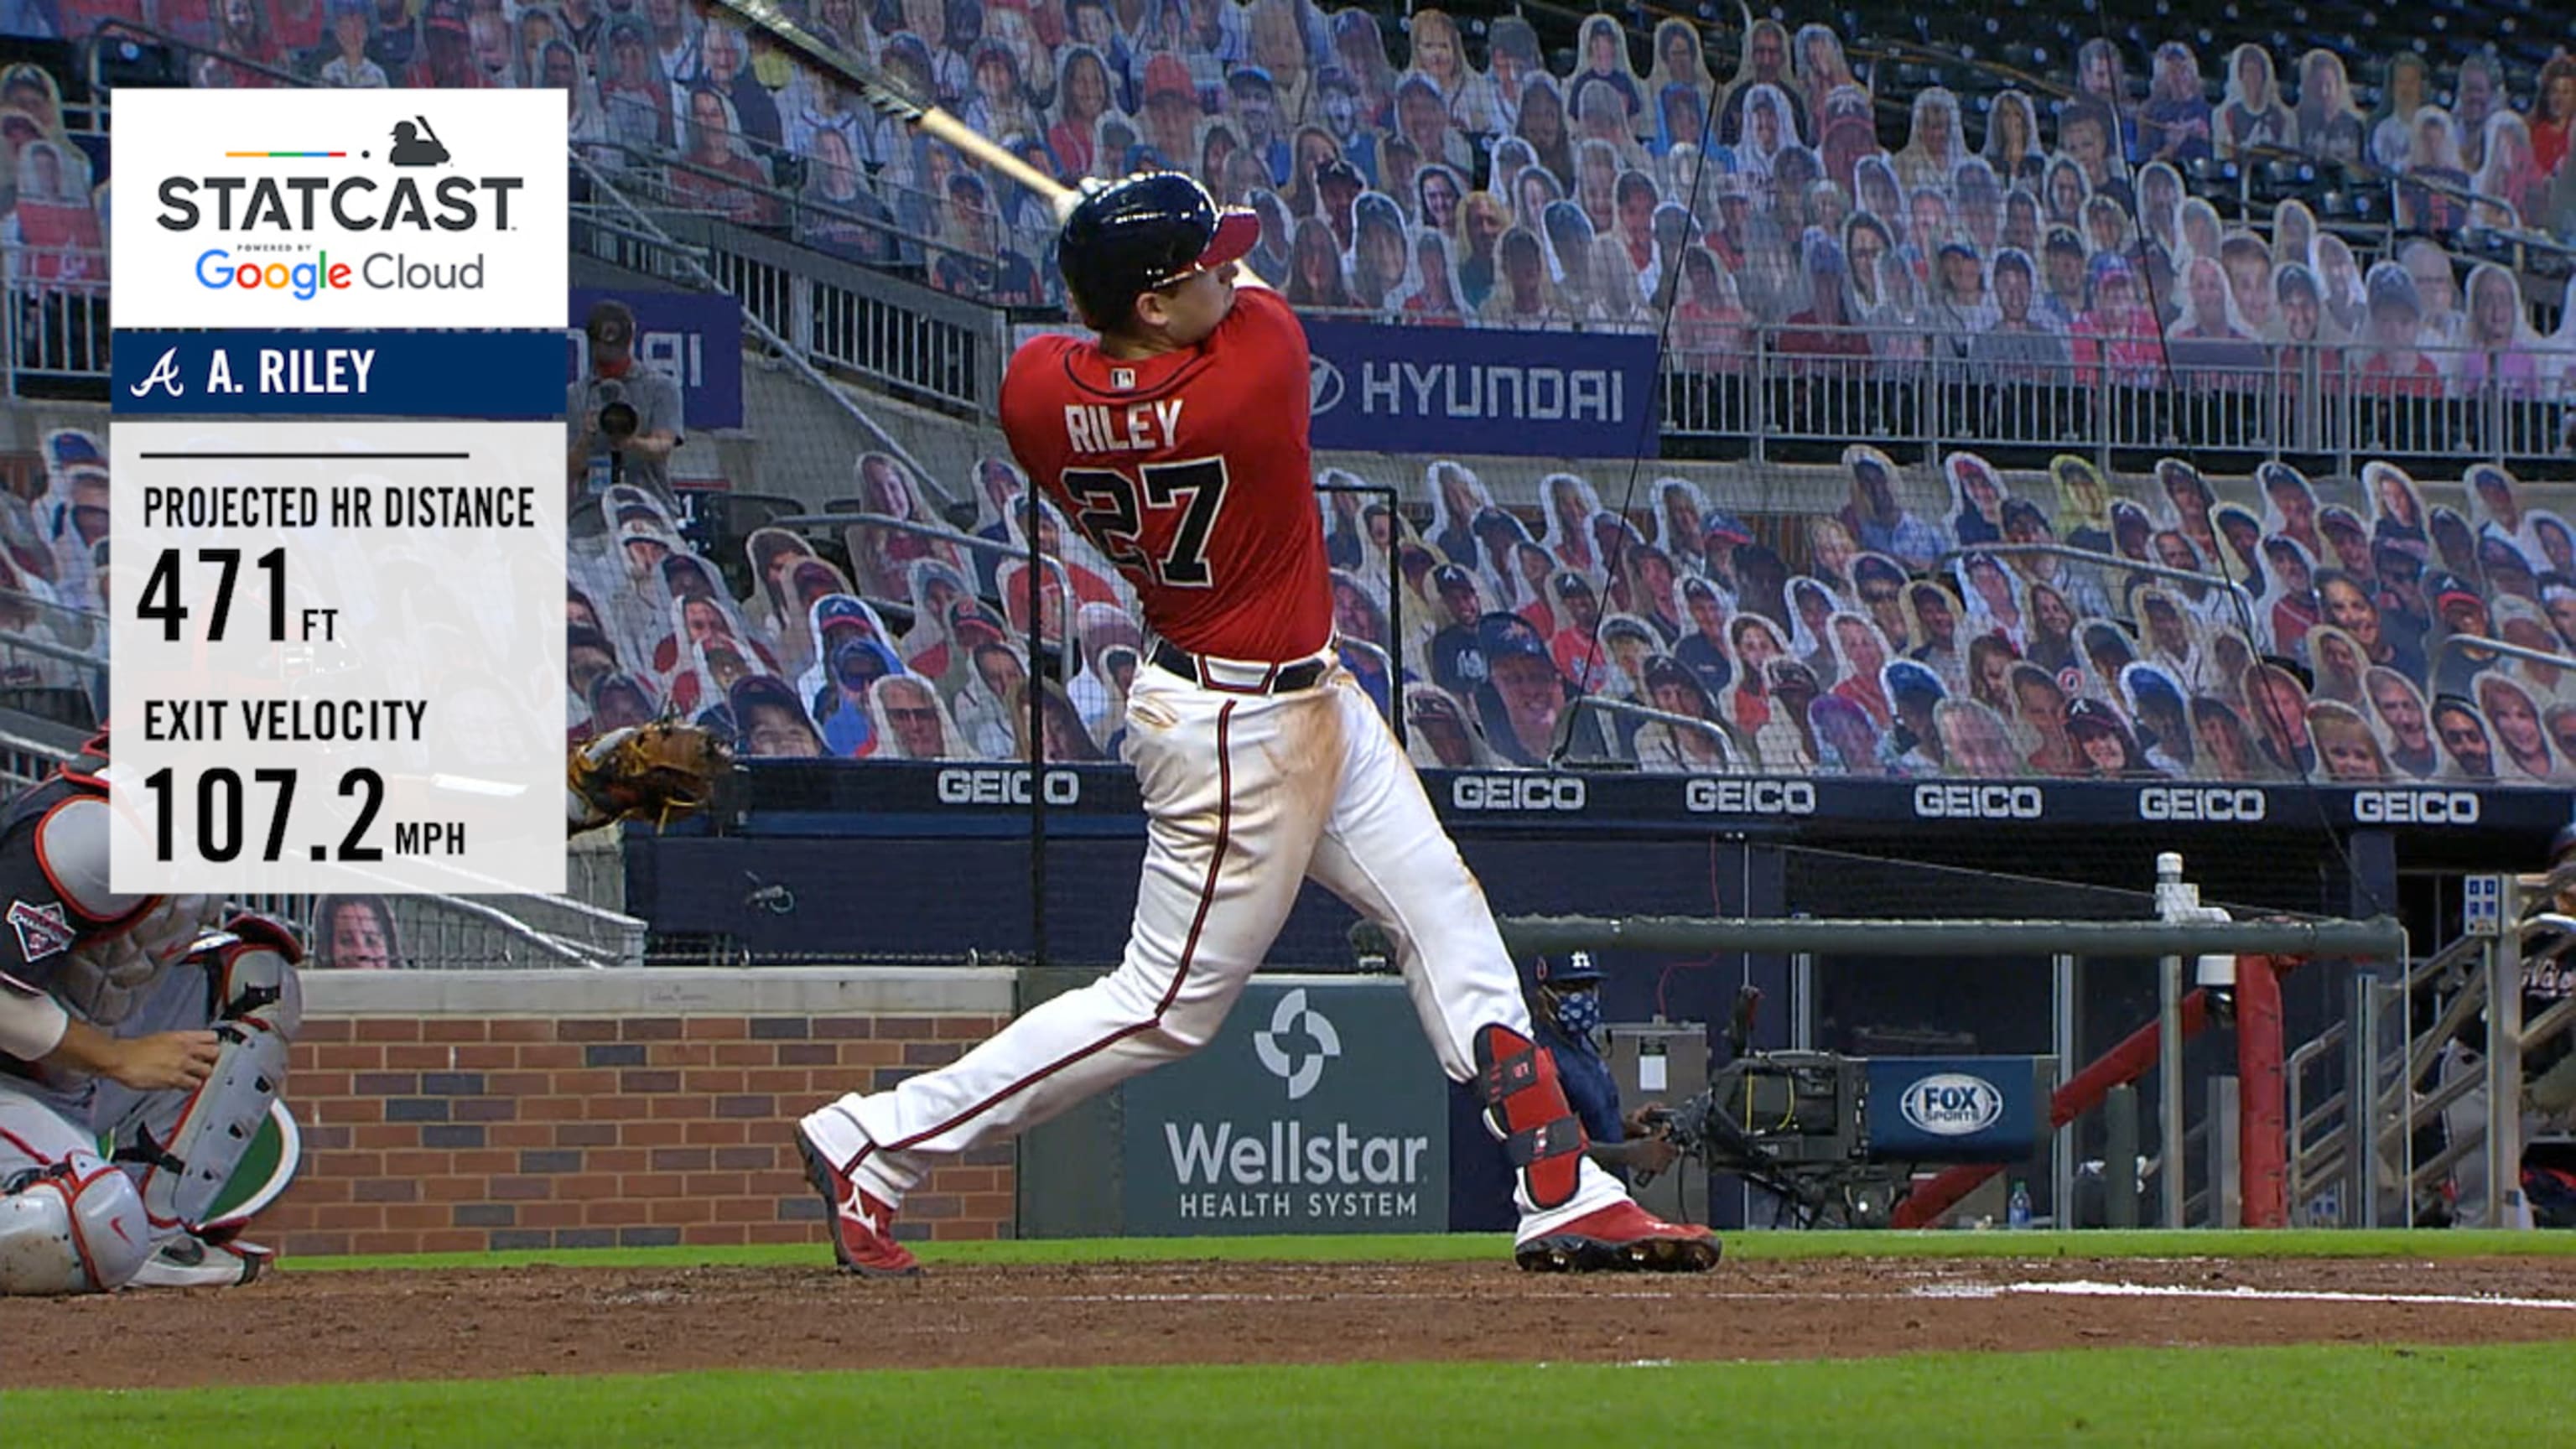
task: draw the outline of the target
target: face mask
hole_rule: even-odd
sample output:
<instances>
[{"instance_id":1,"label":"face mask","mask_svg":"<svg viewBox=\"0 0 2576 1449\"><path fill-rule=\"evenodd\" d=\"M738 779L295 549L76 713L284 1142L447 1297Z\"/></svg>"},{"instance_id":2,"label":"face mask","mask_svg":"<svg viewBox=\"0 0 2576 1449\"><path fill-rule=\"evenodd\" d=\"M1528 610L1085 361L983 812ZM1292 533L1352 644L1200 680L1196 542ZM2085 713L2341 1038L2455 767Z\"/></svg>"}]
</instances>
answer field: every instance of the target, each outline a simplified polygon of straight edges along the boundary
<instances>
[{"instance_id":1,"label":"face mask","mask_svg":"<svg viewBox=\"0 0 2576 1449\"><path fill-rule=\"evenodd\" d=\"M1579 1039L1587 1038L1602 1025L1602 1011L1597 993L1589 990L1561 996L1556 1003L1555 1014L1558 1025L1568 1036Z\"/></svg>"}]
</instances>

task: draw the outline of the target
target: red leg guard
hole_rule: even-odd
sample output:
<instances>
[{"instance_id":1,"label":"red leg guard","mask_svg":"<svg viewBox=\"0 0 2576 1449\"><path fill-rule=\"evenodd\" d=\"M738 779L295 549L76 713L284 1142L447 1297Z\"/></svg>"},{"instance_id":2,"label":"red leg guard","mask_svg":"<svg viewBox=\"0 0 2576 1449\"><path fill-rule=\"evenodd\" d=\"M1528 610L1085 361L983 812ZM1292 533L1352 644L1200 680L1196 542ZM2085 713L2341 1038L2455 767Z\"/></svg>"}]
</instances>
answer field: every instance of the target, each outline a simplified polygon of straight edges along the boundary
<instances>
[{"instance_id":1,"label":"red leg guard","mask_svg":"<svg viewBox=\"0 0 2576 1449\"><path fill-rule=\"evenodd\" d=\"M1500 1026L1486 1026L1476 1033L1477 1088L1491 1125L1503 1139L1507 1153L1520 1172L1531 1204L1542 1211L1570 1201L1578 1188L1581 1159L1589 1143L1564 1094L1552 1055L1522 1035Z\"/></svg>"}]
</instances>

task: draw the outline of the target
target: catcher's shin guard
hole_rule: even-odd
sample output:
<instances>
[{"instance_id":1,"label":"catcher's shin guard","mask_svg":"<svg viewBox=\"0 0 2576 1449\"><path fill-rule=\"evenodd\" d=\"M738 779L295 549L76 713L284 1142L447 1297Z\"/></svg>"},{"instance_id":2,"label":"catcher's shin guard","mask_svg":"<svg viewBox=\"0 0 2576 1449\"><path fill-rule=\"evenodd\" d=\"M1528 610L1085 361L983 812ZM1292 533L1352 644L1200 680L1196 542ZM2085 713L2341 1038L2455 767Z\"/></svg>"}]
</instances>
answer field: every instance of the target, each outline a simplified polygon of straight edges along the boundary
<instances>
[{"instance_id":1,"label":"catcher's shin guard","mask_svg":"<svg viewBox=\"0 0 2576 1449\"><path fill-rule=\"evenodd\" d=\"M1587 1139L1562 1090L1553 1056L1522 1035L1500 1025L1480 1028L1473 1039L1478 1069L1475 1084L1491 1130L1503 1141L1508 1157L1519 1172L1530 1206L1540 1211L1565 1205L1577 1191Z\"/></svg>"},{"instance_id":2,"label":"catcher's shin guard","mask_svg":"<svg viewBox=\"0 0 2576 1449\"><path fill-rule=\"evenodd\" d=\"M77 1153L67 1160L21 1171L0 1183L0 1295L56 1295L113 1291L132 1280L153 1251L153 1237L132 1179L122 1171L87 1154Z\"/></svg>"},{"instance_id":3,"label":"catcher's shin guard","mask_svg":"<svg viewBox=\"0 0 2576 1449\"><path fill-rule=\"evenodd\" d=\"M154 1229L159 1233L201 1224L258 1134L285 1081L289 1043L300 1022L301 996L294 963L301 951L285 928L253 916L231 922L232 934L207 943L192 960L204 964L219 1052L210 1076L193 1091L162 1093L118 1133L116 1159L141 1164L140 1189Z\"/></svg>"}]
</instances>

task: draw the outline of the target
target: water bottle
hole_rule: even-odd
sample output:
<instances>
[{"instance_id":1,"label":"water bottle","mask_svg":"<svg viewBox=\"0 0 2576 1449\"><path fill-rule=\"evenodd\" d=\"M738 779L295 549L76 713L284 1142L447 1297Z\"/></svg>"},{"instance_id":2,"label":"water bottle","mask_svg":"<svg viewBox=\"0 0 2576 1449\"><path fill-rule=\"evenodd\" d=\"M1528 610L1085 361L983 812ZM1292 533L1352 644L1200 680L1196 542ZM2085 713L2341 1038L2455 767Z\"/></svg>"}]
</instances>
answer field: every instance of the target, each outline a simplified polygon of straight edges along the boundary
<instances>
[{"instance_id":1,"label":"water bottle","mask_svg":"<svg viewBox=\"0 0 2576 1449\"><path fill-rule=\"evenodd\" d=\"M2031 1226L2032 1212L2032 1201L2025 1181L2016 1179L2012 1182L2007 1211L2007 1224L2010 1229L2026 1229Z\"/></svg>"}]
</instances>

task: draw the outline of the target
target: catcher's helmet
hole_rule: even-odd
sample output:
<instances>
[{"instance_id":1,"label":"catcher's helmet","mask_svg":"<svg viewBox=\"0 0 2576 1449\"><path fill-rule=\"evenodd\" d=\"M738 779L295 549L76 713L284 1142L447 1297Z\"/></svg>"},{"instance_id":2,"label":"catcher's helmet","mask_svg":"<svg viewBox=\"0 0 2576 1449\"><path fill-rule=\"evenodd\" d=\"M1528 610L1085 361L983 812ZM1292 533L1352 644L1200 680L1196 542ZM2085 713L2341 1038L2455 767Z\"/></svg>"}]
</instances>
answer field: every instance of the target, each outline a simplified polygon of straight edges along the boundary
<instances>
[{"instance_id":1,"label":"catcher's helmet","mask_svg":"<svg viewBox=\"0 0 2576 1449\"><path fill-rule=\"evenodd\" d=\"M1248 210L1219 208L1200 183L1183 173L1164 171L1130 175L1082 198L1065 221L1058 244L1059 263L1068 286L1086 319L1097 325L1118 325L1139 295L1239 259L1251 250L1259 236L1259 220Z\"/></svg>"}]
</instances>

